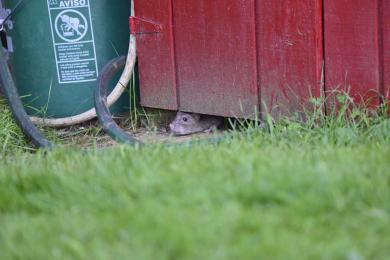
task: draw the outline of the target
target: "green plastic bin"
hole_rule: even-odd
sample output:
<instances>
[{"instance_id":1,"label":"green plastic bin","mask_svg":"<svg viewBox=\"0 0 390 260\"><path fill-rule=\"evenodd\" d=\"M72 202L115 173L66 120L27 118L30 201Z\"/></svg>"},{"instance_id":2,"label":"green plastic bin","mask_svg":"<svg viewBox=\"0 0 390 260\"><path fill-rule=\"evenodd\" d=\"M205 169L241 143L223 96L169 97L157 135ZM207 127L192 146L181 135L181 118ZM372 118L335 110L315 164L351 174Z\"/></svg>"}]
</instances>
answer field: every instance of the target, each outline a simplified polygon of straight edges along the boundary
<instances>
[{"instance_id":1,"label":"green plastic bin","mask_svg":"<svg viewBox=\"0 0 390 260\"><path fill-rule=\"evenodd\" d=\"M129 39L128 18L130 14L130 0L26 0L11 17L12 24L6 28L9 36L9 48L11 52L11 68L22 99L30 115L35 115L56 118L72 116L86 111L93 107L93 95L100 69L110 60L120 55L127 53ZM112 108L113 112L118 112L128 107L129 97L124 95ZM6 7L12 9L20 0L6 0ZM117 83L113 81L112 87Z\"/></svg>"}]
</instances>

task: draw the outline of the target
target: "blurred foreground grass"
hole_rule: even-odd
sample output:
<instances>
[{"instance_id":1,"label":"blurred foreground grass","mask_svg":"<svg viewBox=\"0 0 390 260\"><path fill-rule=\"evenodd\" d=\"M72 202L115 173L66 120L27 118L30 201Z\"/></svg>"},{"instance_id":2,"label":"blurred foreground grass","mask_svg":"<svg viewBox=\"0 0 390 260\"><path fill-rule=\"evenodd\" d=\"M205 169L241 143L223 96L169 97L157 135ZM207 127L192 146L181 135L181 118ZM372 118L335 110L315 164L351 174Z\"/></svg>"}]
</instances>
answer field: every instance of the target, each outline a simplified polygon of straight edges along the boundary
<instances>
[{"instance_id":1,"label":"blurred foreground grass","mask_svg":"<svg viewBox=\"0 0 390 260\"><path fill-rule=\"evenodd\" d=\"M176 147L150 146L140 149L118 146L106 150L83 152L72 149L61 148L49 153L39 152L32 154L16 148L4 156L0 165L0 259L273 259L387 259L390 254L390 121L383 116L368 116L355 110L356 115L345 117L315 115L302 122L291 120L274 123L270 118L265 128L253 126L241 132L235 131L232 137L217 145L197 145L189 147Z\"/></svg>"}]
</instances>

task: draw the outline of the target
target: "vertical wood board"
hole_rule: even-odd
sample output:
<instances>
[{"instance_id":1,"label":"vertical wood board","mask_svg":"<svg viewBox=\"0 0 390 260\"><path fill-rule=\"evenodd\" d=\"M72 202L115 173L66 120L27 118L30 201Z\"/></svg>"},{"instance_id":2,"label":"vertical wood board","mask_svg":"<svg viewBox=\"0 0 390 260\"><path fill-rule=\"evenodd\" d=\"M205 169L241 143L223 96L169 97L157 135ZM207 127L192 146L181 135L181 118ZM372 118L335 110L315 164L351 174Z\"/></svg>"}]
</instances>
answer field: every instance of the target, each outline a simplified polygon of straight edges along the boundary
<instances>
[{"instance_id":1,"label":"vertical wood board","mask_svg":"<svg viewBox=\"0 0 390 260\"><path fill-rule=\"evenodd\" d=\"M330 95L342 91L348 91L351 96L358 102L364 100L368 101L372 105L378 105L380 101L381 89L381 85L382 59L380 27L381 20L379 8L379 0L357 0L353 1L345 0L324 0L325 12L325 45L326 67L325 73L326 77L326 92Z\"/></svg>"},{"instance_id":2,"label":"vertical wood board","mask_svg":"<svg viewBox=\"0 0 390 260\"><path fill-rule=\"evenodd\" d=\"M174 1L174 27L178 83L179 89L179 104L181 110L185 111L226 116L249 117L254 117L254 113L258 111L259 98L258 93L256 41L255 0L214 0L180 1Z\"/></svg>"},{"instance_id":3,"label":"vertical wood board","mask_svg":"<svg viewBox=\"0 0 390 260\"><path fill-rule=\"evenodd\" d=\"M322 0L305 0L301 1L289 0L273 1L275 0L258 0L257 14L258 32L257 36L259 49L258 53L259 65L259 76L261 83L260 91L263 104L268 111L272 111L273 116L287 115L298 111L302 111L304 107L307 107L307 100L311 97L319 97L321 94L321 73L323 62L322 14Z\"/></svg>"},{"instance_id":4,"label":"vertical wood board","mask_svg":"<svg viewBox=\"0 0 390 260\"><path fill-rule=\"evenodd\" d=\"M157 108L177 110L178 108L175 64L174 57L174 42L172 30L172 0L135 0L135 13L137 18L160 25L162 29L160 33L154 33L146 32L137 35L137 49L140 78L140 86L141 104L145 106Z\"/></svg>"},{"instance_id":5,"label":"vertical wood board","mask_svg":"<svg viewBox=\"0 0 390 260\"><path fill-rule=\"evenodd\" d=\"M390 102L390 1L386 0L382 0L382 10L381 14L382 24L382 32L383 52L383 93L388 102Z\"/></svg>"}]
</instances>

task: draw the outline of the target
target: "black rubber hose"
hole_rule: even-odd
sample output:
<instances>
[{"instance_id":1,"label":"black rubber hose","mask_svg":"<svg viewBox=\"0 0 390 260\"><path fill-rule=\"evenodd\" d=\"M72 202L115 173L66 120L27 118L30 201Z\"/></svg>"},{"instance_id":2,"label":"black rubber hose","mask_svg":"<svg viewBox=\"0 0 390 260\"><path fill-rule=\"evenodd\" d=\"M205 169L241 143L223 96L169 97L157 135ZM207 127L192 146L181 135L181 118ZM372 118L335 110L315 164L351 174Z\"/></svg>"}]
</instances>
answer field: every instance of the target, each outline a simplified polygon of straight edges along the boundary
<instances>
[{"instance_id":1,"label":"black rubber hose","mask_svg":"<svg viewBox=\"0 0 390 260\"><path fill-rule=\"evenodd\" d=\"M94 99L97 116L105 132L113 138L117 142L126 144L131 145L142 145L142 142L138 141L137 139L120 128L113 119L108 107L107 100L107 92L108 86L112 79L114 75L120 71L125 66L126 60L126 56L121 56L112 60L102 69L100 74L98 80L97 86L95 90L95 97Z\"/></svg>"},{"instance_id":2,"label":"black rubber hose","mask_svg":"<svg viewBox=\"0 0 390 260\"><path fill-rule=\"evenodd\" d=\"M30 138L32 142L36 147L43 148L53 148L53 144L45 138L35 125L31 122L24 108L22 101L21 101L11 73L7 63L6 53L4 48L0 46L0 77L4 92L16 122L26 135Z\"/></svg>"}]
</instances>

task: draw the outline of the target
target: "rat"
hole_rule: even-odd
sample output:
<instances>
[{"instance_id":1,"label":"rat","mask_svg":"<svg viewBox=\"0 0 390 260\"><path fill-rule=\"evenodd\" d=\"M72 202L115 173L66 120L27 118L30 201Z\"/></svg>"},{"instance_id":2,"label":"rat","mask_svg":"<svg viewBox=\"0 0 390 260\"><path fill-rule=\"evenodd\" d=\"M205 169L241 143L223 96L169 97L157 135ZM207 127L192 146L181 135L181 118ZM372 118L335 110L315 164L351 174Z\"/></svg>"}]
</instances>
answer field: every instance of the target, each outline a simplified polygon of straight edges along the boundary
<instances>
[{"instance_id":1,"label":"rat","mask_svg":"<svg viewBox=\"0 0 390 260\"><path fill-rule=\"evenodd\" d=\"M209 133L217 130L222 123L223 122L222 118L214 116L210 116L202 115L194 113L187 113L179 111L175 118L169 126L172 134L178 136L188 135L196 133L205 132Z\"/></svg>"}]
</instances>

